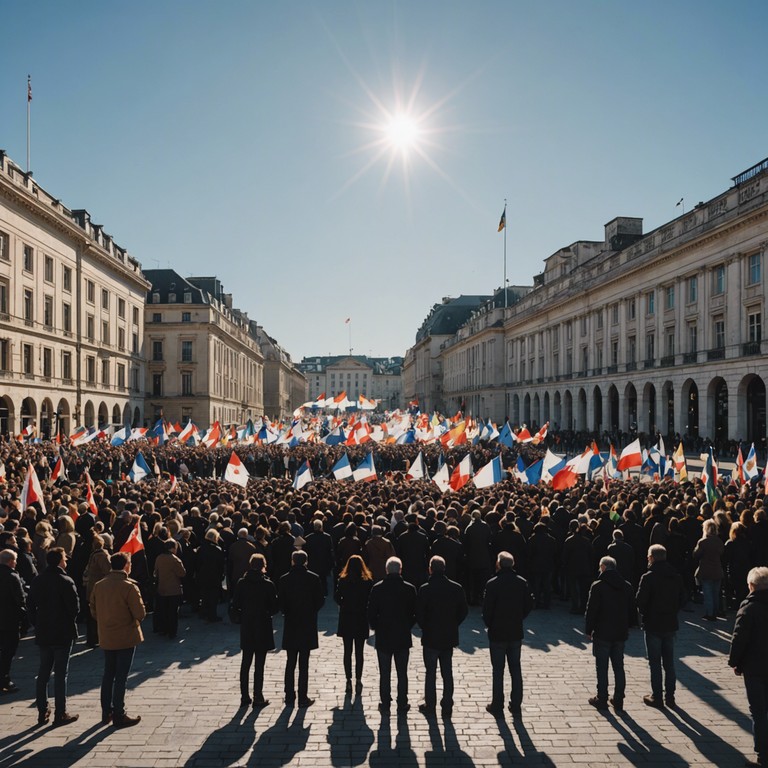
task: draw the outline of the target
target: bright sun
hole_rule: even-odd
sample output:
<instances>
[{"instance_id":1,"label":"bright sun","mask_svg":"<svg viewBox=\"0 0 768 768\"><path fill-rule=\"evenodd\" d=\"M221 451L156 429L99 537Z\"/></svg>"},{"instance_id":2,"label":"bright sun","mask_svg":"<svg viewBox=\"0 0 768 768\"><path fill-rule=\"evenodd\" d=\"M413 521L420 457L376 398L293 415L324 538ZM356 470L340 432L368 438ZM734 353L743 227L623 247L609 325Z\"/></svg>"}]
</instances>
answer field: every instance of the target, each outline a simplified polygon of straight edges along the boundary
<instances>
[{"instance_id":1,"label":"bright sun","mask_svg":"<svg viewBox=\"0 0 768 768\"><path fill-rule=\"evenodd\" d=\"M421 132L416 120L405 114L399 114L392 117L385 127L385 134L391 147L404 153L417 145Z\"/></svg>"}]
</instances>

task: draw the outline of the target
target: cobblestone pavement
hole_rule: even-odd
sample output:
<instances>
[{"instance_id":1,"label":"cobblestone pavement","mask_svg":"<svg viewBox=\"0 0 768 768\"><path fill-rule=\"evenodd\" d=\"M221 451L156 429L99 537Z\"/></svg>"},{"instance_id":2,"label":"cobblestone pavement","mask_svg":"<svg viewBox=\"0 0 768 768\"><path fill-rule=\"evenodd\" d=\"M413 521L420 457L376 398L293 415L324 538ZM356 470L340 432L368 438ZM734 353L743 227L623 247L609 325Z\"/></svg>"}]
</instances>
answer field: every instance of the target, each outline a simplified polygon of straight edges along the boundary
<instances>
[{"instance_id":1,"label":"cobblestone pavement","mask_svg":"<svg viewBox=\"0 0 768 768\"><path fill-rule=\"evenodd\" d=\"M128 713L143 716L140 725L123 731L101 726L98 692L103 655L78 642L69 670L69 710L80 715L78 722L65 727L37 727L33 696L37 652L32 638L23 639L12 670L20 692L0 698L0 765L51 768L62 766L118 767L223 766L443 766L458 767L530 764L540 766L720 766L743 766L745 755L753 756L749 717L743 685L726 663L732 618L707 627L700 619L701 609L681 614L684 624L678 636L678 708L657 710L644 706L642 696L650 691L642 633L634 629L628 642L626 715L598 711L586 704L595 687L594 662L584 637L582 621L559 604L550 611L536 611L528 618L522 658L525 689L522 719L495 719L484 710L490 699L490 669L487 641L477 607L462 626L460 647L455 653L456 699L452 721L424 718L415 707L423 694L423 666L418 638L409 659L411 712L383 717L377 710L378 677L374 649L366 646L365 688L360 696L345 695L340 639L335 636L336 608L330 601L321 613L320 649L312 653L310 691L316 705L306 710L283 708L281 691L284 655L276 651L267 658L265 693L272 703L262 711L238 710L239 629L224 622L212 625L183 614L177 641L160 639L146 626L147 641L137 649L127 696Z\"/></svg>"}]
</instances>

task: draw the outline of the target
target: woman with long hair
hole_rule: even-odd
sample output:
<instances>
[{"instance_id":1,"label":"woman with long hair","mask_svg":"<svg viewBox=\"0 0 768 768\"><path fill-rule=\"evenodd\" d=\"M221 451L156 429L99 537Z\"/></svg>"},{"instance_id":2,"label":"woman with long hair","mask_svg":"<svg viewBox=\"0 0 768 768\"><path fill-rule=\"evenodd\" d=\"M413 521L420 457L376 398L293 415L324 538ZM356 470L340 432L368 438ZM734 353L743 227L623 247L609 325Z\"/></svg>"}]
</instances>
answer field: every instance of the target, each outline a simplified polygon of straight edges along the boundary
<instances>
[{"instance_id":1,"label":"woman with long hair","mask_svg":"<svg viewBox=\"0 0 768 768\"><path fill-rule=\"evenodd\" d=\"M348 559L341 572L335 589L334 598L339 607L339 617L337 634L343 638L344 650L343 662L346 679L346 693L352 692L352 651L354 646L356 689L358 693L362 688L362 677L364 658L364 646L369 634L367 615L367 603L373 580L371 573L360 555L353 554Z\"/></svg>"},{"instance_id":2,"label":"woman with long hair","mask_svg":"<svg viewBox=\"0 0 768 768\"><path fill-rule=\"evenodd\" d=\"M716 621L719 610L720 591L722 579L724 574L721 560L724 548L723 542L718 534L718 524L712 519L706 519L703 524L703 536L697 544L692 554L693 559L699 563L695 573L696 579L701 584L704 601L704 619L708 621Z\"/></svg>"}]
</instances>

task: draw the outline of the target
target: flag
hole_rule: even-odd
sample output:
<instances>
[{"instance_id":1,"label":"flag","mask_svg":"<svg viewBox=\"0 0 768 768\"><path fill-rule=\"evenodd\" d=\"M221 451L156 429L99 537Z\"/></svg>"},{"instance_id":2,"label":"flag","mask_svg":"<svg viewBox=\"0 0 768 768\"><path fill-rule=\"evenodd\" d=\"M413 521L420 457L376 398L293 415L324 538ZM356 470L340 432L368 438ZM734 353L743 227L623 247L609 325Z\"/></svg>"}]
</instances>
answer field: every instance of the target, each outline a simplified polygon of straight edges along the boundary
<instances>
[{"instance_id":1,"label":"flag","mask_svg":"<svg viewBox=\"0 0 768 768\"><path fill-rule=\"evenodd\" d=\"M144 549L144 545L141 532L140 522L140 518L138 518L133 529L124 544L120 548L119 552L126 552L133 555Z\"/></svg>"},{"instance_id":2,"label":"flag","mask_svg":"<svg viewBox=\"0 0 768 768\"><path fill-rule=\"evenodd\" d=\"M557 472L552 479L552 486L553 490L565 490L574 486L578 481L579 474L575 469L573 465L566 465L565 467Z\"/></svg>"},{"instance_id":3,"label":"flag","mask_svg":"<svg viewBox=\"0 0 768 768\"><path fill-rule=\"evenodd\" d=\"M479 489L489 487L499 482L503 479L503 472L500 456L497 456L484 466L478 470L472 479L474 483L475 487Z\"/></svg>"},{"instance_id":4,"label":"flag","mask_svg":"<svg viewBox=\"0 0 768 768\"><path fill-rule=\"evenodd\" d=\"M6 471L4 462L0 461L0 483L2 483L6 482Z\"/></svg>"},{"instance_id":5,"label":"flag","mask_svg":"<svg viewBox=\"0 0 768 768\"><path fill-rule=\"evenodd\" d=\"M681 441L673 454L674 467L678 474L679 481L684 483L687 479L687 469L684 451L682 442Z\"/></svg>"},{"instance_id":6,"label":"flag","mask_svg":"<svg viewBox=\"0 0 768 768\"><path fill-rule=\"evenodd\" d=\"M221 427L219 422L215 421L213 425L207 430L201 441L205 447L212 448L219 444L221 437Z\"/></svg>"},{"instance_id":7,"label":"flag","mask_svg":"<svg viewBox=\"0 0 768 768\"><path fill-rule=\"evenodd\" d=\"M50 480L51 483L55 483L59 478L67 479L67 475L66 468L63 461L63 458L60 453L57 460L51 475Z\"/></svg>"},{"instance_id":8,"label":"flag","mask_svg":"<svg viewBox=\"0 0 768 768\"><path fill-rule=\"evenodd\" d=\"M28 103L32 101L31 75L28 75L28 84L27 97Z\"/></svg>"},{"instance_id":9,"label":"flag","mask_svg":"<svg viewBox=\"0 0 768 768\"><path fill-rule=\"evenodd\" d=\"M369 482L377 479L373 456L373 454L369 453L356 468L352 473L353 479L357 482L364 481Z\"/></svg>"},{"instance_id":10,"label":"flag","mask_svg":"<svg viewBox=\"0 0 768 768\"><path fill-rule=\"evenodd\" d=\"M642 451L639 438L638 438L623 449L616 467L620 471L625 471L632 467L641 467L643 462L642 455Z\"/></svg>"},{"instance_id":11,"label":"flag","mask_svg":"<svg viewBox=\"0 0 768 768\"><path fill-rule=\"evenodd\" d=\"M452 473L450 479L449 484L452 490L457 491L461 489L472 477L472 465L470 456L468 453L455 468Z\"/></svg>"},{"instance_id":12,"label":"flag","mask_svg":"<svg viewBox=\"0 0 768 768\"><path fill-rule=\"evenodd\" d=\"M310 465L307 459L297 471L292 486L294 489L299 490L309 483L313 482L313 478Z\"/></svg>"},{"instance_id":13,"label":"flag","mask_svg":"<svg viewBox=\"0 0 768 768\"><path fill-rule=\"evenodd\" d=\"M438 487L442 493L446 493L450 488L450 477L447 464L442 463L433 477L432 480Z\"/></svg>"},{"instance_id":14,"label":"flag","mask_svg":"<svg viewBox=\"0 0 768 768\"><path fill-rule=\"evenodd\" d=\"M466 421L462 420L452 428L440 436L440 441L444 447L453 447L467 442L466 427Z\"/></svg>"},{"instance_id":15,"label":"flag","mask_svg":"<svg viewBox=\"0 0 768 768\"><path fill-rule=\"evenodd\" d=\"M515 437L508 422L507 421L499 434L498 439L499 443L508 447L512 447L514 444L516 438Z\"/></svg>"},{"instance_id":16,"label":"flag","mask_svg":"<svg viewBox=\"0 0 768 768\"><path fill-rule=\"evenodd\" d=\"M246 487L250 476L249 475L238 455L233 451L230 458L224 473L224 480L238 485L244 488Z\"/></svg>"},{"instance_id":17,"label":"flag","mask_svg":"<svg viewBox=\"0 0 768 768\"><path fill-rule=\"evenodd\" d=\"M132 482L136 483L140 481L151 474L151 469L140 450L136 455L131 469L128 474L128 475Z\"/></svg>"},{"instance_id":18,"label":"flag","mask_svg":"<svg viewBox=\"0 0 768 768\"><path fill-rule=\"evenodd\" d=\"M716 486L717 484L717 467L713 457L712 449L710 449L704 468L701 474L701 480L703 484L707 500L711 505L719 496Z\"/></svg>"},{"instance_id":19,"label":"flag","mask_svg":"<svg viewBox=\"0 0 768 768\"><path fill-rule=\"evenodd\" d=\"M178 483L178 479L175 475L171 475L170 480L169 494L170 493L172 493L176 491Z\"/></svg>"},{"instance_id":20,"label":"flag","mask_svg":"<svg viewBox=\"0 0 768 768\"><path fill-rule=\"evenodd\" d=\"M23 486L20 499L20 507L23 513L32 503L39 503L44 516L48 513L44 502L42 490L39 479L35 471L31 462L28 464L28 471Z\"/></svg>"},{"instance_id":21,"label":"flag","mask_svg":"<svg viewBox=\"0 0 768 768\"><path fill-rule=\"evenodd\" d=\"M536 446L543 441L546 437L548 432L549 422L546 422L543 427L540 428L533 438L533 442Z\"/></svg>"},{"instance_id":22,"label":"flag","mask_svg":"<svg viewBox=\"0 0 768 768\"><path fill-rule=\"evenodd\" d=\"M130 425L126 424L122 429L114 433L109 443L113 446L117 446L121 445L129 439L132 433L132 429Z\"/></svg>"},{"instance_id":23,"label":"flag","mask_svg":"<svg viewBox=\"0 0 768 768\"><path fill-rule=\"evenodd\" d=\"M744 465L744 474L748 482L758 477L759 471L757 465L755 447L753 442L752 444Z\"/></svg>"},{"instance_id":24,"label":"flag","mask_svg":"<svg viewBox=\"0 0 768 768\"><path fill-rule=\"evenodd\" d=\"M178 434L178 439L181 443L185 444L192 440L196 446L198 440L198 427L190 420Z\"/></svg>"},{"instance_id":25,"label":"flag","mask_svg":"<svg viewBox=\"0 0 768 768\"><path fill-rule=\"evenodd\" d=\"M411 480L430 479L426 468L423 453L421 450L417 456L411 464L406 474L406 478Z\"/></svg>"},{"instance_id":26,"label":"flag","mask_svg":"<svg viewBox=\"0 0 768 768\"><path fill-rule=\"evenodd\" d=\"M543 460L541 475L541 482L551 482L556 474L566 466L566 459L558 456L548 449Z\"/></svg>"},{"instance_id":27,"label":"flag","mask_svg":"<svg viewBox=\"0 0 768 768\"><path fill-rule=\"evenodd\" d=\"M332 470L332 472L336 480L344 480L352 477L353 475L350 463L347 455L345 452L335 464Z\"/></svg>"},{"instance_id":28,"label":"flag","mask_svg":"<svg viewBox=\"0 0 768 768\"><path fill-rule=\"evenodd\" d=\"M519 430L517 434L514 436L518 442L525 443L530 443L533 439L526 425L523 425Z\"/></svg>"},{"instance_id":29,"label":"flag","mask_svg":"<svg viewBox=\"0 0 768 768\"><path fill-rule=\"evenodd\" d=\"M89 508L89 510L94 516L98 516L98 508L96 504L92 488L92 481L89 472L85 471L86 489L86 502Z\"/></svg>"},{"instance_id":30,"label":"flag","mask_svg":"<svg viewBox=\"0 0 768 768\"><path fill-rule=\"evenodd\" d=\"M501 216L499 223L497 232L501 232L506 226L506 205Z\"/></svg>"},{"instance_id":31,"label":"flag","mask_svg":"<svg viewBox=\"0 0 768 768\"><path fill-rule=\"evenodd\" d=\"M533 485L537 485L541 480L544 460L540 459L525 469L520 478L525 483Z\"/></svg>"},{"instance_id":32,"label":"flag","mask_svg":"<svg viewBox=\"0 0 768 768\"><path fill-rule=\"evenodd\" d=\"M739 445L737 453L736 462L736 468L738 480L740 485L745 485L746 479L744 469L744 460L743 455L741 449L741 445Z\"/></svg>"}]
</instances>

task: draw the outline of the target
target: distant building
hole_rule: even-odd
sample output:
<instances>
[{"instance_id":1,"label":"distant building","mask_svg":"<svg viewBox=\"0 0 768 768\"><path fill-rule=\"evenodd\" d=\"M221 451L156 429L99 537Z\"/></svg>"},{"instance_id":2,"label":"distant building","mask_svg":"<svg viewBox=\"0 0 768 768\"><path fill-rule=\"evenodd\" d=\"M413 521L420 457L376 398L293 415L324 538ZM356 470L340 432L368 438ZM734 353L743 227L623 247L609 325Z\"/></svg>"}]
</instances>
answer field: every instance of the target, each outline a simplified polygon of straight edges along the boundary
<instances>
[{"instance_id":1,"label":"distant building","mask_svg":"<svg viewBox=\"0 0 768 768\"><path fill-rule=\"evenodd\" d=\"M139 424L143 421L145 362L142 350L144 323L144 297L149 286L138 261L120 247L101 225L95 224L86 210L69 210L0 151L0 434L17 434L29 426L45 439L59 432L68 435L77 425Z\"/></svg>"},{"instance_id":2,"label":"distant building","mask_svg":"<svg viewBox=\"0 0 768 768\"><path fill-rule=\"evenodd\" d=\"M152 269L144 273L152 284L146 298L145 321L145 345L148 357L146 383L146 419L150 422L160 417L184 425L190 419L202 428L217 420L224 425L245 423L249 418L256 419L264 413L263 367L264 360L257 338L253 335L247 315L232 307L232 297L215 277L182 277L172 269Z\"/></svg>"},{"instance_id":3,"label":"distant building","mask_svg":"<svg viewBox=\"0 0 768 768\"><path fill-rule=\"evenodd\" d=\"M304 357L298 366L307 378L309 393L308 399L313 400L323 393L328 397L335 396L345 391L349 400L357 400L361 395L369 399L380 400L380 409L394 409L403 406L402 385L402 357L382 358L346 355L348 356L316 356Z\"/></svg>"},{"instance_id":4,"label":"distant building","mask_svg":"<svg viewBox=\"0 0 768 768\"><path fill-rule=\"evenodd\" d=\"M308 400L308 386L306 376L292 362L290 355L261 327L251 320L251 332L259 343L264 361L264 413L273 420L288 420L295 410Z\"/></svg>"}]
</instances>

